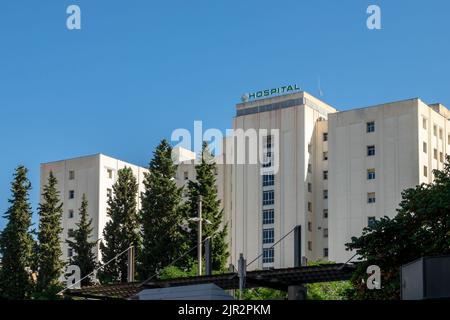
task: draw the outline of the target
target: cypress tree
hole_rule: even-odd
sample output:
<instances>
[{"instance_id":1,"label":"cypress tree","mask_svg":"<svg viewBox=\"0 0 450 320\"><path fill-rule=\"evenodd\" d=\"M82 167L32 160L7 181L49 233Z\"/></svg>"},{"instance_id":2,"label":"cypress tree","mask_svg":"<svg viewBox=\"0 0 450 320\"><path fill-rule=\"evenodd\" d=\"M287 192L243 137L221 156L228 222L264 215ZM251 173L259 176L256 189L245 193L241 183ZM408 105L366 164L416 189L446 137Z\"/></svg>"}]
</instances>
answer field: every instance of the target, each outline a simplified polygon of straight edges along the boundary
<instances>
[{"instance_id":1,"label":"cypress tree","mask_svg":"<svg viewBox=\"0 0 450 320\"><path fill-rule=\"evenodd\" d=\"M213 270L222 271L226 268L226 263L228 256L228 248L226 240L227 234L227 226L223 220L223 211L220 207L221 203L219 199L216 184L216 174L217 166L206 142L203 142L202 148L201 161L196 167L196 181L188 181L187 193L187 212L186 214L188 219L198 217L198 207L200 196L202 197L202 218L209 221L211 224L203 222L202 229L202 241L208 237L212 237L212 264ZM198 229L198 222L190 222L190 229L192 230L187 236L190 243L189 247L194 247L197 243L197 233L193 231ZM191 260L196 261L196 251L192 251Z\"/></svg>"},{"instance_id":2,"label":"cypress tree","mask_svg":"<svg viewBox=\"0 0 450 320\"><path fill-rule=\"evenodd\" d=\"M145 177L144 182L145 190L142 196L142 207L140 214L142 222L143 242L142 254L139 257L139 263L138 268L140 277L145 279L171 263L182 254L182 250L180 249L182 216L181 206L182 194L182 188L177 187L174 177L176 173L177 167L173 162L172 157L172 148L166 140L162 140L155 150L151 161L149 165L149 172Z\"/></svg>"},{"instance_id":3,"label":"cypress tree","mask_svg":"<svg viewBox=\"0 0 450 320\"><path fill-rule=\"evenodd\" d=\"M80 269L82 278L93 272L97 265L96 261L96 257L94 253L94 248L96 247L97 241L89 241L93 229L91 225L92 223L92 219L88 219L88 215L87 210L88 206L88 202L85 194L83 194L81 207L79 208L80 222L76 224L78 228L73 233L73 241L67 239L66 241L73 250L74 255L70 260L70 264L77 265ZM91 285L93 280L89 277L81 281L81 286Z\"/></svg>"},{"instance_id":4,"label":"cypress tree","mask_svg":"<svg viewBox=\"0 0 450 320\"><path fill-rule=\"evenodd\" d=\"M23 166L18 166L15 171L11 189L12 197L9 201L10 206L4 216L8 222L0 237L0 252L2 256L2 266L0 270L0 293L3 298L16 300L29 298L33 288L29 270L33 263L32 258L34 241L30 232L32 213L31 206L29 203L29 192L31 189L31 184L27 177L28 170Z\"/></svg>"},{"instance_id":5,"label":"cypress tree","mask_svg":"<svg viewBox=\"0 0 450 320\"><path fill-rule=\"evenodd\" d=\"M40 218L39 225L38 238L39 242L37 246L37 264L38 272L37 291L42 295L54 297L60 286L59 279L63 271L64 263L61 259L62 251L60 241L60 235L63 229L61 225L61 221L63 213L63 205L60 201L59 192L57 189L57 181L52 172L50 172L47 185L44 187L42 197L43 201L38 208Z\"/></svg>"},{"instance_id":6,"label":"cypress tree","mask_svg":"<svg viewBox=\"0 0 450 320\"><path fill-rule=\"evenodd\" d=\"M131 169L127 167L118 171L118 180L113 186L113 195L108 201L108 209L107 213L110 219L106 224L103 233L104 242L100 244L103 262L107 262L126 250L131 246L134 246L135 252L139 252L140 236L139 223L137 213L137 201L138 185ZM128 257L125 252L102 269L99 275L103 282L127 282L127 277Z\"/></svg>"}]
</instances>

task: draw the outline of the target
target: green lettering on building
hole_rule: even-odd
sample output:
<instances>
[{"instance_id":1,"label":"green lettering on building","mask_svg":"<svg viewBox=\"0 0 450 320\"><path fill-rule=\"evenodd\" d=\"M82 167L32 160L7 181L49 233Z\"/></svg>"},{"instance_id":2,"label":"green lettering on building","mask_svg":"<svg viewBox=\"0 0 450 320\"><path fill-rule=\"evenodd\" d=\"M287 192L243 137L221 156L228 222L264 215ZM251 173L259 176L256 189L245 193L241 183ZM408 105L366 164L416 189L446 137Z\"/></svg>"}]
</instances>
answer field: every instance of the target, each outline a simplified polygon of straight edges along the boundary
<instances>
[{"instance_id":1,"label":"green lettering on building","mask_svg":"<svg viewBox=\"0 0 450 320\"><path fill-rule=\"evenodd\" d=\"M251 93L247 93L242 96L242 101L245 102L250 101L248 100L253 100L270 96L278 94L290 93L295 92L300 90L299 86L295 84L296 85L292 85L282 86L282 87L263 90Z\"/></svg>"}]
</instances>

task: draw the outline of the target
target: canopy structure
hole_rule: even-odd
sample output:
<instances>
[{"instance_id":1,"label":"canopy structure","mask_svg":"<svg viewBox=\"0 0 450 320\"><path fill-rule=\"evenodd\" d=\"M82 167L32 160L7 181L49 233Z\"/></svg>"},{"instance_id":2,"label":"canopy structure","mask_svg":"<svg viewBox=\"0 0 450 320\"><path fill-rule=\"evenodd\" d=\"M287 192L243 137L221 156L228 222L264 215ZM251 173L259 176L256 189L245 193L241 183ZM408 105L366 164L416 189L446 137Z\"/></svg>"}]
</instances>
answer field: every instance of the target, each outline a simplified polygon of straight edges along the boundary
<instances>
[{"instance_id":1,"label":"canopy structure","mask_svg":"<svg viewBox=\"0 0 450 320\"><path fill-rule=\"evenodd\" d=\"M299 267L293 268L263 270L246 272L245 287L250 288L264 287L287 291L290 286L302 285L310 283L326 282L330 282L350 279L355 269L355 265L351 264L323 264L323 265ZM145 289L165 288L204 284L213 284L225 290L239 288L239 278L237 273L226 273L217 275L205 276L201 276L163 280L152 280L140 283L130 283L114 285L96 286L73 290L67 290L64 295L75 297L82 297L92 299L129 299Z\"/></svg>"}]
</instances>

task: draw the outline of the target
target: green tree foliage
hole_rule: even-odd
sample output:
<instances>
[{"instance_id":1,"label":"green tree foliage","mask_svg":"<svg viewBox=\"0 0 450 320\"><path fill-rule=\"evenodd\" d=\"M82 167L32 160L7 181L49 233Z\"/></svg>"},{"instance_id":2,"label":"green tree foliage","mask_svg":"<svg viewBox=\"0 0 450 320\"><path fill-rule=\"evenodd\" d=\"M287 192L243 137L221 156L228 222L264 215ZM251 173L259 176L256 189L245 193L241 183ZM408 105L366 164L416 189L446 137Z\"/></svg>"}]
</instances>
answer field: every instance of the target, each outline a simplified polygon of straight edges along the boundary
<instances>
[{"instance_id":1,"label":"green tree foliage","mask_svg":"<svg viewBox=\"0 0 450 320\"><path fill-rule=\"evenodd\" d=\"M307 292L307 300L346 300L348 290L352 288L351 281L336 281L332 282L325 282L306 284ZM308 266L314 266L334 263L334 262L319 260L320 261L314 261L308 262Z\"/></svg>"},{"instance_id":2,"label":"green tree foliage","mask_svg":"<svg viewBox=\"0 0 450 320\"><path fill-rule=\"evenodd\" d=\"M37 267L38 271L37 290L40 293L54 298L54 295L60 287L59 278L63 272L64 263L61 259L62 252L61 250L60 235L62 231L61 221L63 212L62 205L57 188L57 180L51 171L46 185L43 190L42 199L43 200L38 209L40 218L39 223L37 254Z\"/></svg>"},{"instance_id":3,"label":"green tree foliage","mask_svg":"<svg viewBox=\"0 0 450 320\"><path fill-rule=\"evenodd\" d=\"M15 171L11 189L12 197L9 201L10 206L4 216L7 220L7 224L0 237L0 252L2 256L2 266L0 270L0 294L3 298L16 300L29 298L33 289L33 285L29 271L33 263L32 259L34 242L33 238L30 232L32 213L31 207L29 203L29 192L31 189L31 184L27 177L27 169L23 166L18 166Z\"/></svg>"},{"instance_id":4,"label":"green tree foliage","mask_svg":"<svg viewBox=\"0 0 450 320\"><path fill-rule=\"evenodd\" d=\"M228 246L226 241L227 233L227 226L223 219L223 211L220 207L220 201L218 198L216 183L216 176L217 166L206 142L204 142L202 147L201 162L195 167L196 171L196 180L188 182L187 192L186 215L187 219L198 217L199 201L201 195L202 202L202 218L208 220L211 224L203 222L203 240L207 237L212 237L212 264L213 270L220 271L225 269L228 256ZM188 240L189 246L191 248L197 245L197 233L193 231L197 230L198 226L197 222L190 222L189 226L192 231L186 236ZM196 251L192 251L191 261L196 261Z\"/></svg>"},{"instance_id":5,"label":"green tree foliage","mask_svg":"<svg viewBox=\"0 0 450 320\"><path fill-rule=\"evenodd\" d=\"M66 239L66 241L73 250L74 255L70 260L70 265L77 265L80 269L82 278L93 272L97 265L96 261L96 257L94 253L94 249L97 245L97 241L90 241L93 229L91 225L93 219L89 219L87 209L88 211L88 202L85 194L83 194L81 206L79 210L80 222L76 224L78 228L73 233L73 240ZM81 283L82 286L91 285L92 281L90 277L85 278Z\"/></svg>"},{"instance_id":6,"label":"green tree foliage","mask_svg":"<svg viewBox=\"0 0 450 320\"><path fill-rule=\"evenodd\" d=\"M182 188L177 187L175 180L177 166L173 163L172 156L172 149L167 140L162 140L155 150L149 165L149 173L145 175L144 184L145 190L141 198L142 207L140 213L142 224L142 251L138 258L139 262L138 267L139 274L142 279L146 279L171 263L178 257L183 254L183 249L181 233L182 217L181 205L182 195Z\"/></svg>"},{"instance_id":7,"label":"green tree foliage","mask_svg":"<svg viewBox=\"0 0 450 320\"><path fill-rule=\"evenodd\" d=\"M402 194L402 199L398 213L394 218L383 217L372 226L365 228L361 237L354 237L346 248L356 250L362 261L352 279L353 289L348 292L349 298L360 299L400 299L400 277L399 272L402 265L424 256L450 254L450 157L447 157L443 170L434 170L434 183L424 184L405 190ZM367 277L366 270L369 265L378 265L381 269L381 290L369 290L364 282Z\"/></svg>"},{"instance_id":8,"label":"green tree foliage","mask_svg":"<svg viewBox=\"0 0 450 320\"><path fill-rule=\"evenodd\" d=\"M108 209L107 213L110 218L103 231L104 244L102 241L100 245L102 254L102 258L105 263L113 259L115 259L103 268L99 275L103 282L127 282L128 254L123 252L133 245L137 253L140 246L140 227L137 212L137 202L138 184L134 176L131 168L127 167L118 171L118 178L116 182L113 186L113 195L108 201ZM122 253L117 259L113 258Z\"/></svg>"},{"instance_id":9,"label":"green tree foliage","mask_svg":"<svg viewBox=\"0 0 450 320\"><path fill-rule=\"evenodd\" d=\"M283 300L287 299L287 292L280 290L273 289L269 288L259 287L261 288L257 288L247 289L243 290L242 299L245 300ZM239 296L239 292L236 289L234 293L237 298Z\"/></svg>"}]
</instances>

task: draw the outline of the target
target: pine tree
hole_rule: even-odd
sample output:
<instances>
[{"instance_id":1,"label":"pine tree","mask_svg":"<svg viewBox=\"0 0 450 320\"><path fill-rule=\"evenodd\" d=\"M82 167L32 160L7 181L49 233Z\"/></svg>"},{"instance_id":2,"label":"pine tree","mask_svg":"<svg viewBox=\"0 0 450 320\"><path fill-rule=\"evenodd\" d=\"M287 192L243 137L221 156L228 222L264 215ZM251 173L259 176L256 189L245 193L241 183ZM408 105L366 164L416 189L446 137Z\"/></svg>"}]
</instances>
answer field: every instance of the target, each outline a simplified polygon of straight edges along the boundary
<instances>
[{"instance_id":1,"label":"pine tree","mask_svg":"<svg viewBox=\"0 0 450 320\"><path fill-rule=\"evenodd\" d=\"M202 229L202 241L208 237L212 237L212 264L213 270L222 271L225 269L228 256L228 246L226 241L227 233L227 226L223 220L223 210L220 209L221 203L218 197L216 182L216 174L217 166L206 142L204 142L202 146L201 162L196 167L196 181L189 181L187 191L187 218L194 218L198 216L199 195L202 199L202 218L211 223L203 222ZM189 247L194 247L197 243L197 233L193 231L198 229L198 222L191 222L190 225L191 232L187 235L190 243ZM196 252L192 251L192 260L196 258Z\"/></svg>"},{"instance_id":2,"label":"pine tree","mask_svg":"<svg viewBox=\"0 0 450 320\"><path fill-rule=\"evenodd\" d=\"M81 207L79 208L80 221L77 225L78 229L74 230L73 235L73 240L65 240L73 250L74 255L70 260L70 264L77 265L80 269L82 278L93 272L97 265L96 261L96 257L94 253L94 249L97 245L97 241L88 241L90 240L93 228L91 227L92 219L88 219L88 202L85 194L83 194ZM82 286L91 285L92 281L90 277L88 277L80 282Z\"/></svg>"},{"instance_id":3,"label":"pine tree","mask_svg":"<svg viewBox=\"0 0 450 320\"><path fill-rule=\"evenodd\" d=\"M20 166L15 169L14 180L11 187L12 197L9 201L11 205L4 216L8 220L7 224L0 237L0 252L2 256L2 266L0 270L0 295L5 298L10 299L25 299L30 297L33 287L29 271L32 265L32 252L34 244L33 238L30 232L32 213L31 207L29 203L29 192L31 189L31 184L27 178L27 168Z\"/></svg>"},{"instance_id":4,"label":"pine tree","mask_svg":"<svg viewBox=\"0 0 450 320\"><path fill-rule=\"evenodd\" d=\"M59 278L63 272L64 263L61 259L62 254L60 240L60 235L62 231L61 221L63 213L63 205L60 201L59 194L57 190L57 180L51 171L48 180L48 184L44 187L42 196L43 200L38 209L40 218L39 224L37 254L38 279L37 284L37 290L40 294L44 294L48 297L54 297L60 287Z\"/></svg>"},{"instance_id":5,"label":"pine tree","mask_svg":"<svg viewBox=\"0 0 450 320\"><path fill-rule=\"evenodd\" d=\"M111 219L107 222L103 232L104 243L100 244L102 254L102 258L105 263L113 259L121 253L127 250L130 246L134 246L135 252L139 252L140 242L140 236L139 223L137 213L137 201L138 185L131 169L127 167L118 171L118 180L113 186L113 195L108 201L108 215ZM103 268L99 275L103 282L127 282L128 255L124 253L116 259Z\"/></svg>"},{"instance_id":6,"label":"pine tree","mask_svg":"<svg viewBox=\"0 0 450 320\"><path fill-rule=\"evenodd\" d=\"M150 163L149 168L149 172L144 179L145 190L142 196L142 208L140 214L142 222L143 232L143 246L142 253L139 257L139 263L138 268L140 277L144 279L154 274L159 270L167 266L183 253L181 249L181 235L182 213L181 208L182 192L182 188L177 187L174 177L175 177L177 166L173 163L172 156L172 148L166 140L162 140L154 152L153 158Z\"/></svg>"}]
</instances>

